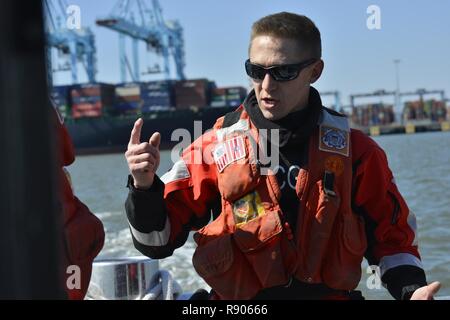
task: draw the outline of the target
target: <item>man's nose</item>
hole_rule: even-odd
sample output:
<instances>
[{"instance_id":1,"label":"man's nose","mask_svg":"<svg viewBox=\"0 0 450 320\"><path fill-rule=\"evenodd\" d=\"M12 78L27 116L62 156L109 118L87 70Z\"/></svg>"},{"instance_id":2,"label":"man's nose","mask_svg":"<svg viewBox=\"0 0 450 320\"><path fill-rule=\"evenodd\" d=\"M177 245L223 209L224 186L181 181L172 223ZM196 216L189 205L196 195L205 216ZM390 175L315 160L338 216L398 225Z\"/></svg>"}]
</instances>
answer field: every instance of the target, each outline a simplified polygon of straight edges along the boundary
<instances>
[{"instance_id":1,"label":"man's nose","mask_svg":"<svg viewBox=\"0 0 450 320\"><path fill-rule=\"evenodd\" d=\"M267 72L264 77L263 81L262 82L262 88L267 91L271 91L275 89L276 85L276 82L268 72Z\"/></svg>"}]
</instances>

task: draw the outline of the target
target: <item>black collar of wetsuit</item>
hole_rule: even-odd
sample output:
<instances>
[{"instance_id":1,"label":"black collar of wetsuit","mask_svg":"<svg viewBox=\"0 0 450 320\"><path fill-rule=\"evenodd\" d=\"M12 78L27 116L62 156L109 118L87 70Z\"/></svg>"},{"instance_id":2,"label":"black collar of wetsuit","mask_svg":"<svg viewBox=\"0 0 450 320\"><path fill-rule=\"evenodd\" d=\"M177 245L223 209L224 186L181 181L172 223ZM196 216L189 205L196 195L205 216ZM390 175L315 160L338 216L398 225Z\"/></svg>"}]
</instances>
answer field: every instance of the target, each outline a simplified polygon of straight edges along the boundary
<instances>
[{"instance_id":1,"label":"black collar of wetsuit","mask_svg":"<svg viewBox=\"0 0 450 320\"><path fill-rule=\"evenodd\" d=\"M280 139L279 146L283 147L289 142L296 142L302 144L307 141L312 132L317 125L322 108L322 104L320 96L318 92L315 88L311 87L309 95L308 106L302 110L293 112L281 119L274 121L269 120L264 117L259 107L254 90L251 91L246 98L243 104L245 109L254 125L259 129L278 129L280 134Z\"/></svg>"}]
</instances>

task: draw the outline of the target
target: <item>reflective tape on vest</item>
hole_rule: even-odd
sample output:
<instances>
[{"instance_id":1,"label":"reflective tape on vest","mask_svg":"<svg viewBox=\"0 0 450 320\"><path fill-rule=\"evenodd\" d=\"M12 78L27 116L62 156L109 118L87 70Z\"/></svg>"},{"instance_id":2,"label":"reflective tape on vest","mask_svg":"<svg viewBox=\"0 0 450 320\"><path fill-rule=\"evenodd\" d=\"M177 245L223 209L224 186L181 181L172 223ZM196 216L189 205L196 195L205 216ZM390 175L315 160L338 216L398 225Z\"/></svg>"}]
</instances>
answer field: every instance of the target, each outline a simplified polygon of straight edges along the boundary
<instances>
[{"instance_id":1,"label":"reflective tape on vest","mask_svg":"<svg viewBox=\"0 0 450 320\"><path fill-rule=\"evenodd\" d=\"M171 169L171 170L166 173L160 178L163 183L165 184L190 177L190 174L186 164L183 159L181 159L175 163Z\"/></svg>"}]
</instances>

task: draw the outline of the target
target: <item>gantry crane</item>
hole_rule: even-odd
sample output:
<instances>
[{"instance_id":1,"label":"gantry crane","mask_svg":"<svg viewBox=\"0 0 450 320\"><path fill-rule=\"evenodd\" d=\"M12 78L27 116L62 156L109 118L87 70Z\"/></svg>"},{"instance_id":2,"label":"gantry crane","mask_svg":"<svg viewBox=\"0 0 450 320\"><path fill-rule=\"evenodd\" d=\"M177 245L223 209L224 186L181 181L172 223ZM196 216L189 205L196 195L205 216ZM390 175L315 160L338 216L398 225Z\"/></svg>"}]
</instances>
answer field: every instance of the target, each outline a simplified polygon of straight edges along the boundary
<instances>
[{"instance_id":1,"label":"gantry crane","mask_svg":"<svg viewBox=\"0 0 450 320\"><path fill-rule=\"evenodd\" d=\"M108 28L119 33L119 40L120 70L122 82L126 82L128 71L133 81L140 81L140 75L138 41L144 41L147 46L147 51L152 51L158 55L162 56L164 60L164 74L166 79L170 79L170 56L173 56L175 67L176 65L176 78L180 79L184 79L184 69L185 65L184 50L183 30L180 24L176 21L164 21L161 8L157 0L152 0L150 7L145 0L119 0L108 17L99 19L95 22L101 26ZM126 55L125 46L125 36L132 37L132 49L133 65L131 67ZM160 71L158 66L150 70L150 67L146 73L155 73Z\"/></svg>"},{"instance_id":2,"label":"gantry crane","mask_svg":"<svg viewBox=\"0 0 450 320\"><path fill-rule=\"evenodd\" d=\"M44 5L46 37L49 79L51 83L53 72L64 71L71 71L72 84L78 83L78 63L81 63L86 71L88 82L95 82L96 71L96 55L95 38L90 29L79 26L72 26L67 22L71 19L70 12L70 7L65 0L45 0ZM58 53L57 58L60 60L52 61L52 48L56 49ZM55 64L54 68L51 66ZM62 61L62 64L58 63Z\"/></svg>"},{"instance_id":3,"label":"gantry crane","mask_svg":"<svg viewBox=\"0 0 450 320\"><path fill-rule=\"evenodd\" d=\"M334 96L335 102L333 106L333 109L340 112L341 108L340 93L337 91L327 91L325 92L320 92L320 95L323 96Z\"/></svg>"},{"instance_id":4,"label":"gantry crane","mask_svg":"<svg viewBox=\"0 0 450 320\"><path fill-rule=\"evenodd\" d=\"M372 92L374 93L356 94L350 95L350 104L353 110L354 107L355 109L355 105L354 102L356 98L375 97L391 96L396 96L396 92L394 91L376 90L378 91Z\"/></svg>"},{"instance_id":5,"label":"gantry crane","mask_svg":"<svg viewBox=\"0 0 450 320\"><path fill-rule=\"evenodd\" d=\"M419 89L413 92L408 92L400 93L400 95L401 97L406 96L417 95L420 97L420 101L424 101L423 100L424 95L435 94L436 94L440 95L442 103L446 101L445 92L444 90L431 90Z\"/></svg>"},{"instance_id":6,"label":"gantry crane","mask_svg":"<svg viewBox=\"0 0 450 320\"><path fill-rule=\"evenodd\" d=\"M398 95L397 91L386 91L382 89L383 90L378 90L372 93L356 94L350 95L350 106L352 110L352 114L357 115L358 115L361 109L358 109L358 106L355 106L355 99L358 98L377 97L381 98L385 96L394 96L394 98L398 97ZM394 114L394 121L396 116Z\"/></svg>"},{"instance_id":7,"label":"gantry crane","mask_svg":"<svg viewBox=\"0 0 450 320\"><path fill-rule=\"evenodd\" d=\"M423 107L424 107L425 117L430 118L433 120L431 112L431 110L425 110L424 97L425 95L436 94L440 96L440 100L442 103L444 110L446 106L446 102L445 91L443 90L434 90L418 89L416 90L417 91L400 93L400 97L407 96L416 95L414 96L419 96L419 100Z\"/></svg>"}]
</instances>

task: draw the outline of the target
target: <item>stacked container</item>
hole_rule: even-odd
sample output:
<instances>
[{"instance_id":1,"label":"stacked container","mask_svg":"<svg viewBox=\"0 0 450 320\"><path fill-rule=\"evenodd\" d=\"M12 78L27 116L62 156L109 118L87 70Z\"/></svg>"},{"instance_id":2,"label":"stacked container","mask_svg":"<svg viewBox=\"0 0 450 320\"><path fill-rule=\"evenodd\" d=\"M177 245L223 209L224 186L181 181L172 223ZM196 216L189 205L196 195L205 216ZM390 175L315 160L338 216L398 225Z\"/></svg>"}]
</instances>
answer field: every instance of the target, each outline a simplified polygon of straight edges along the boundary
<instances>
[{"instance_id":1,"label":"stacked container","mask_svg":"<svg viewBox=\"0 0 450 320\"><path fill-rule=\"evenodd\" d=\"M247 94L247 90L243 87L228 87L230 88L226 88L226 96L227 106L230 107L238 107L244 100Z\"/></svg>"},{"instance_id":2,"label":"stacked container","mask_svg":"<svg viewBox=\"0 0 450 320\"><path fill-rule=\"evenodd\" d=\"M361 105L353 108L352 119L353 123L359 126L365 127L370 126L387 125L393 123L395 119L393 107L392 105L386 105L382 103L374 104Z\"/></svg>"},{"instance_id":3,"label":"stacked container","mask_svg":"<svg viewBox=\"0 0 450 320\"><path fill-rule=\"evenodd\" d=\"M95 117L101 117L105 113L107 113L113 104L114 98L114 85L98 83L96 84L88 84L72 86L70 95L72 102L72 118Z\"/></svg>"},{"instance_id":4,"label":"stacked container","mask_svg":"<svg viewBox=\"0 0 450 320\"><path fill-rule=\"evenodd\" d=\"M180 81L176 82L175 87L175 93L176 109L188 109L193 107L198 108L204 108L210 104L210 94L215 86L213 82L210 82L206 79L198 79L194 80L188 80Z\"/></svg>"},{"instance_id":5,"label":"stacked container","mask_svg":"<svg viewBox=\"0 0 450 320\"><path fill-rule=\"evenodd\" d=\"M244 100L247 94L247 90L242 87L228 87L226 88L216 88L212 90L212 94L211 107L238 107Z\"/></svg>"},{"instance_id":6,"label":"stacked container","mask_svg":"<svg viewBox=\"0 0 450 320\"><path fill-rule=\"evenodd\" d=\"M143 83L141 85L141 92L140 92L142 103L141 109L143 113L145 113L164 110L168 110L175 105L174 81L168 80L162 81L155 81Z\"/></svg>"},{"instance_id":7,"label":"stacked container","mask_svg":"<svg viewBox=\"0 0 450 320\"><path fill-rule=\"evenodd\" d=\"M227 105L226 92L226 88L216 88L212 90L211 105L211 107L226 107Z\"/></svg>"},{"instance_id":8,"label":"stacked container","mask_svg":"<svg viewBox=\"0 0 450 320\"><path fill-rule=\"evenodd\" d=\"M51 88L50 95L52 101L55 105L59 112L63 117L66 117L70 115L70 104L71 106L70 99L70 86L55 86Z\"/></svg>"},{"instance_id":9,"label":"stacked container","mask_svg":"<svg viewBox=\"0 0 450 320\"><path fill-rule=\"evenodd\" d=\"M432 99L430 100L421 101L419 100L405 103L405 112L408 116L408 120L425 120L423 119L430 120L436 122L440 122L445 121L447 112L445 102L437 100Z\"/></svg>"},{"instance_id":10,"label":"stacked container","mask_svg":"<svg viewBox=\"0 0 450 320\"><path fill-rule=\"evenodd\" d=\"M131 114L135 115L139 112L141 105L141 87L140 83L125 83L116 85L115 90L115 103L112 112L115 115L126 115Z\"/></svg>"},{"instance_id":11,"label":"stacked container","mask_svg":"<svg viewBox=\"0 0 450 320\"><path fill-rule=\"evenodd\" d=\"M450 101L447 101L446 112L447 110L446 115L447 122L448 121L450 121Z\"/></svg>"},{"instance_id":12,"label":"stacked container","mask_svg":"<svg viewBox=\"0 0 450 320\"><path fill-rule=\"evenodd\" d=\"M353 123L359 126L363 126L364 127L369 126L370 118L370 110L367 108L362 106L358 106L353 108L352 113L352 117Z\"/></svg>"},{"instance_id":13,"label":"stacked container","mask_svg":"<svg viewBox=\"0 0 450 320\"><path fill-rule=\"evenodd\" d=\"M445 102L436 100L431 100L431 120L433 121L440 122L445 121L446 117L447 110L446 109Z\"/></svg>"},{"instance_id":14,"label":"stacked container","mask_svg":"<svg viewBox=\"0 0 450 320\"><path fill-rule=\"evenodd\" d=\"M403 113L404 119L405 121L416 120L424 120L428 118L427 114L425 111L425 105L423 100L419 100L415 101L410 101L405 103L404 106ZM432 108L428 106L427 104L427 108Z\"/></svg>"}]
</instances>

